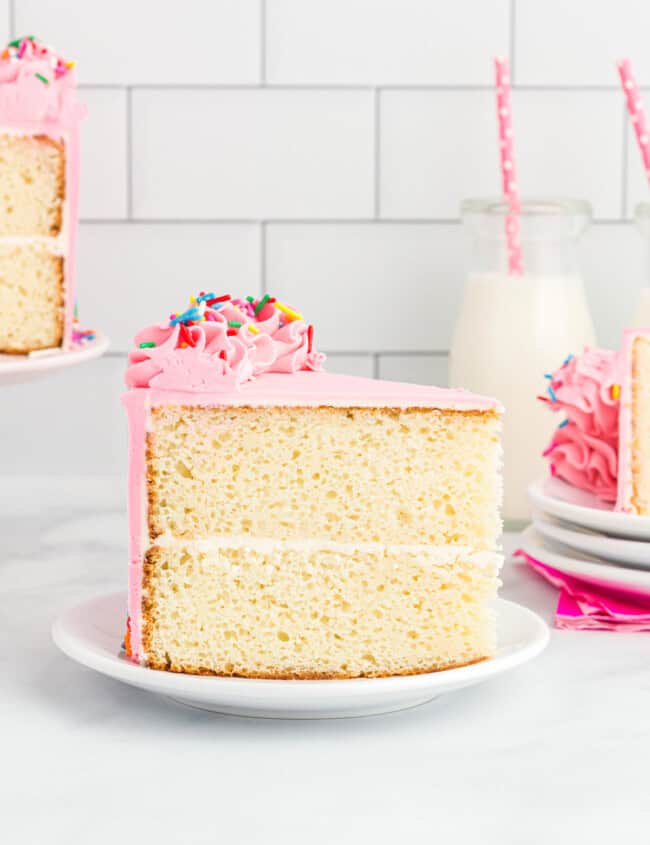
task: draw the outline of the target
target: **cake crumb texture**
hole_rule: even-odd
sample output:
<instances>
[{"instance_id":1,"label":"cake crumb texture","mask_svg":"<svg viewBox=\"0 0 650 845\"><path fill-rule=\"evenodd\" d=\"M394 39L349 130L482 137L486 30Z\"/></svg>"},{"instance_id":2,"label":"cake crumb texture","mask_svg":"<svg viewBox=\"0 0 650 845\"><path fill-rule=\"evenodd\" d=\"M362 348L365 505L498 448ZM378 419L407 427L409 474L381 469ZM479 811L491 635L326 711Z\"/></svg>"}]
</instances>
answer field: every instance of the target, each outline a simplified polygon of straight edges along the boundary
<instances>
[{"instance_id":1,"label":"cake crumb texture","mask_svg":"<svg viewBox=\"0 0 650 845\"><path fill-rule=\"evenodd\" d=\"M166 405L152 409L152 430L148 436L149 525L152 539L162 534L188 538L225 535L245 535L276 539L323 539L341 542L449 543L493 550L501 528L498 509L501 500L499 418L494 412L469 412L428 409L189 407Z\"/></svg>"},{"instance_id":2,"label":"cake crumb texture","mask_svg":"<svg viewBox=\"0 0 650 845\"><path fill-rule=\"evenodd\" d=\"M397 548L273 542L257 547L241 539L202 543L173 542L150 549L145 560L143 612L143 643L149 667L179 672L267 678L351 678L422 673L470 663L492 656L495 650L494 614L488 603L496 594L497 572L502 558L494 553L472 553L466 550Z\"/></svg>"},{"instance_id":3,"label":"cake crumb texture","mask_svg":"<svg viewBox=\"0 0 650 845\"><path fill-rule=\"evenodd\" d=\"M22 353L59 346L62 342L64 322L64 261L62 257L53 254L41 243L9 244L0 240L0 352L11 353Z\"/></svg>"},{"instance_id":4,"label":"cake crumb texture","mask_svg":"<svg viewBox=\"0 0 650 845\"><path fill-rule=\"evenodd\" d=\"M63 143L42 135L28 135L0 134L0 237L15 236L57 236L61 230L65 180L64 176L65 156Z\"/></svg>"}]
</instances>

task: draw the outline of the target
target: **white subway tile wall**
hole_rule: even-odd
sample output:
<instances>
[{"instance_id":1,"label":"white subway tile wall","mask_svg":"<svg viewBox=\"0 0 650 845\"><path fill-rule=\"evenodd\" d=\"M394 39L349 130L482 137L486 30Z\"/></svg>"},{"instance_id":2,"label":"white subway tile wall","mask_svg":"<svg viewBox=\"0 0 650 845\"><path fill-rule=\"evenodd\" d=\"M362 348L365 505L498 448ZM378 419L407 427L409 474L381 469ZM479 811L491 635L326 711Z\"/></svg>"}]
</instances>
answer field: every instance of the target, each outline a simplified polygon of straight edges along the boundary
<instances>
[{"instance_id":1,"label":"white subway tile wall","mask_svg":"<svg viewBox=\"0 0 650 845\"><path fill-rule=\"evenodd\" d=\"M448 362L446 354L434 354L427 353L419 355L400 355L390 354L382 355L380 359L378 376L383 379L408 381L413 383L434 385L446 387L448 382L447 376Z\"/></svg>"},{"instance_id":2,"label":"white subway tile wall","mask_svg":"<svg viewBox=\"0 0 650 845\"><path fill-rule=\"evenodd\" d=\"M385 224L371 222L360 224L268 224L266 248L267 286L282 300L299 303L303 313L317 315L317 337L323 348L349 351L372 351L446 349L450 341L451 316L459 306L462 271L462 231L457 224L434 225L429 223Z\"/></svg>"},{"instance_id":3,"label":"white subway tile wall","mask_svg":"<svg viewBox=\"0 0 650 845\"><path fill-rule=\"evenodd\" d=\"M83 91L83 99L88 109L88 118L82 122L81 139L81 164L83 179L80 184L80 216L87 219L124 219L128 214L127 174L128 170L127 115L127 93L124 88L90 89Z\"/></svg>"},{"instance_id":4,"label":"white subway tile wall","mask_svg":"<svg viewBox=\"0 0 650 845\"><path fill-rule=\"evenodd\" d=\"M380 156L380 212L384 218L457 218L460 201L469 196L495 196L500 188L494 94L488 90L429 90L386 90L381 95L379 120Z\"/></svg>"},{"instance_id":5,"label":"white subway tile wall","mask_svg":"<svg viewBox=\"0 0 650 845\"><path fill-rule=\"evenodd\" d=\"M618 86L615 58L630 55L650 106L650 58L643 39L650 28L650 5L637 0L362 0L139 0L0 0L0 38L33 32L78 61L78 74L89 113L83 129L82 222L79 240L79 304L83 322L102 329L113 339L110 357L38 383L5 389L0 428L5 443L29 439L34 448L4 455L3 472L122 475L124 468L125 420L119 401L126 353L135 329L183 305L190 290L207 286L253 293L274 292L302 309L316 321L318 345L328 353L330 370L369 376L444 384L451 333L461 300L467 250L458 215L460 199L469 196L499 193L492 57L499 52L512 56L514 119L521 191L529 195L575 195L592 201L596 221L580 247L587 289L601 343L615 345L648 275L646 247L630 219L635 203L646 198L648 189ZM44 439L40 423L44 412L52 423Z\"/></svg>"},{"instance_id":6,"label":"white subway tile wall","mask_svg":"<svg viewBox=\"0 0 650 845\"><path fill-rule=\"evenodd\" d=\"M111 337L113 353L126 355L135 332L143 326L167 317L170 312L186 305L189 292L217 285L222 278L233 291L250 291L251 295L260 294L261 232L258 226L244 224L87 222L81 224L78 252L79 299L83 320L87 325L99 327Z\"/></svg>"},{"instance_id":7,"label":"white subway tile wall","mask_svg":"<svg viewBox=\"0 0 650 845\"><path fill-rule=\"evenodd\" d=\"M516 13L514 37L517 82L526 85L581 86L599 86L618 87L618 78L615 66L616 60L627 55L633 59L636 74L641 83L650 85L650 56L647 49L648 4L641 0L532 0L515 0L513 5Z\"/></svg>"},{"instance_id":8,"label":"white subway tile wall","mask_svg":"<svg viewBox=\"0 0 650 845\"><path fill-rule=\"evenodd\" d=\"M14 35L34 33L66 54L75 56L79 64L80 80L89 85L170 85L256 84L260 78L261 5L259 0L187 0L182 4L165 0L47 0L10 0L14 6Z\"/></svg>"},{"instance_id":9,"label":"white subway tile wall","mask_svg":"<svg viewBox=\"0 0 650 845\"><path fill-rule=\"evenodd\" d=\"M376 85L391 84L485 84L485 70L495 53L505 53L509 47L510 0L456 0L447 4L432 0L268 0L267 5L267 81L272 84Z\"/></svg>"},{"instance_id":10,"label":"white subway tile wall","mask_svg":"<svg viewBox=\"0 0 650 845\"><path fill-rule=\"evenodd\" d=\"M369 91L249 90L134 90L132 94L133 210L134 218L195 219L357 218L370 216L373 211L373 98Z\"/></svg>"}]
</instances>

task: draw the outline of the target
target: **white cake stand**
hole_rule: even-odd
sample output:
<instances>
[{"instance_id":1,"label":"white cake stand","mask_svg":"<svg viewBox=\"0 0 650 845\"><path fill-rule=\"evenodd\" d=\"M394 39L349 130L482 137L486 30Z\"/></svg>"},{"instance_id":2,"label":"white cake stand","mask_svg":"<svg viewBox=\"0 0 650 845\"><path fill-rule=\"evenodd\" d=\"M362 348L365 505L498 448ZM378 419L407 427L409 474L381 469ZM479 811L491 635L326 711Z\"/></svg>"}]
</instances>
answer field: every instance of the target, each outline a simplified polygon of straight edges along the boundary
<instances>
[{"instance_id":1,"label":"white cake stand","mask_svg":"<svg viewBox=\"0 0 650 845\"><path fill-rule=\"evenodd\" d=\"M106 351L109 345L109 340L102 332L96 331L94 339L69 349L56 349L22 355L0 354L0 386L27 382L44 376L52 372L82 363L99 357Z\"/></svg>"}]
</instances>

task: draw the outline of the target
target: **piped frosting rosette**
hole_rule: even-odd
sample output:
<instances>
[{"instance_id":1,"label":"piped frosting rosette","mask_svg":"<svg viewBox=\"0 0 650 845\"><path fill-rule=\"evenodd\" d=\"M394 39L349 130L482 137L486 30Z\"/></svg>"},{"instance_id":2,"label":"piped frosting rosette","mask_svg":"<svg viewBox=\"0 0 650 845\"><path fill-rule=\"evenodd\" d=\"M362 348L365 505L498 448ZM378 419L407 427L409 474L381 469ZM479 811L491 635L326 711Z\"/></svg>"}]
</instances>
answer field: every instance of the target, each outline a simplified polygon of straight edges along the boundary
<instances>
[{"instance_id":1,"label":"piped frosting rosette","mask_svg":"<svg viewBox=\"0 0 650 845\"><path fill-rule=\"evenodd\" d=\"M271 297L237 299L202 292L190 300L190 307L184 312L171 315L168 323L148 327L138 332L134 340L136 348L129 355L126 383L129 388L151 387L156 389L198 393L212 393L238 391L242 385L263 373L292 373L301 370L320 371L326 355L313 349L313 327L307 324L299 313Z\"/></svg>"},{"instance_id":2,"label":"piped frosting rosette","mask_svg":"<svg viewBox=\"0 0 650 845\"><path fill-rule=\"evenodd\" d=\"M78 120L85 116L85 106L76 101L76 80L73 62L68 61L31 35L11 41L0 55L0 113L5 122L24 123L30 124L54 122L63 124Z\"/></svg>"},{"instance_id":3,"label":"piped frosting rosette","mask_svg":"<svg viewBox=\"0 0 650 845\"><path fill-rule=\"evenodd\" d=\"M568 357L557 371L548 375L548 396L540 397L552 411L564 413L565 418L556 431L543 455L549 459L551 473L572 485L593 493L606 502L616 501L618 466L618 427L620 392L618 353L608 350L586 347L582 355Z\"/></svg>"}]
</instances>

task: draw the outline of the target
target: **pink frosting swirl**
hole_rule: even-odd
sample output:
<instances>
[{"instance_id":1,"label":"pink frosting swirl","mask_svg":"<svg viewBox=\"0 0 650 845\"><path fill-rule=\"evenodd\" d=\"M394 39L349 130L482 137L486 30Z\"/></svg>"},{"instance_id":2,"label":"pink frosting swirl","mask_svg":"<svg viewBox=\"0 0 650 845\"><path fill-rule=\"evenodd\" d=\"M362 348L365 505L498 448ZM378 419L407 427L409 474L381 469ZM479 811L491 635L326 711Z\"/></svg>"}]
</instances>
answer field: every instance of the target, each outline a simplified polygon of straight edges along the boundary
<instances>
[{"instance_id":1,"label":"pink frosting swirl","mask_svg":"<svg viewBox=\"0 0 650 845\"><path fill-rule=\"evenodd\" d=\"M47 46L32 38L24 38L11 43L0 56L0 119L5 123L56 123L63 124L77 121L86 115L85 107L76 100L76 76L72 65Z\"/></svg>"},{"instance_id":2,"label":"pink frosting swirl","mask_svg":"<svg viewBox=\"0 0 650 845\"><path fill-rule=\"evenodd\" d=\"M551 472L576 487L590 491L606 502L616 501L618 466L618 426L620 399L618 354L613 351L587 347L579 358L570 356L549 379L548 397L541 397L553 412L564 412L566 419L556 431L544 455L549 458Z\"/></svg>"},{"instance_id":3,"label":"pink frosting swirl","mask_svg":"<svg viewBox=\"0 0 650 845\"><path fill-rule=\"evenodd\" d=\"M283 322L283 314L270 305L263 308L257 320L248 310L241 310L229 302L217 311L206 309L201 322L188 321L189 325L153 325L142 330L133 338L137 348L129 353L129 363L125 379L128 388L152 387L157 389L198 393L229 392L239 390L243 384L266 372L291 373L301 370L321 371L325 355L312 349L312 329L301 318ZM234 329L228 322L242 324Z\"/></svg>"}]
</instances>

